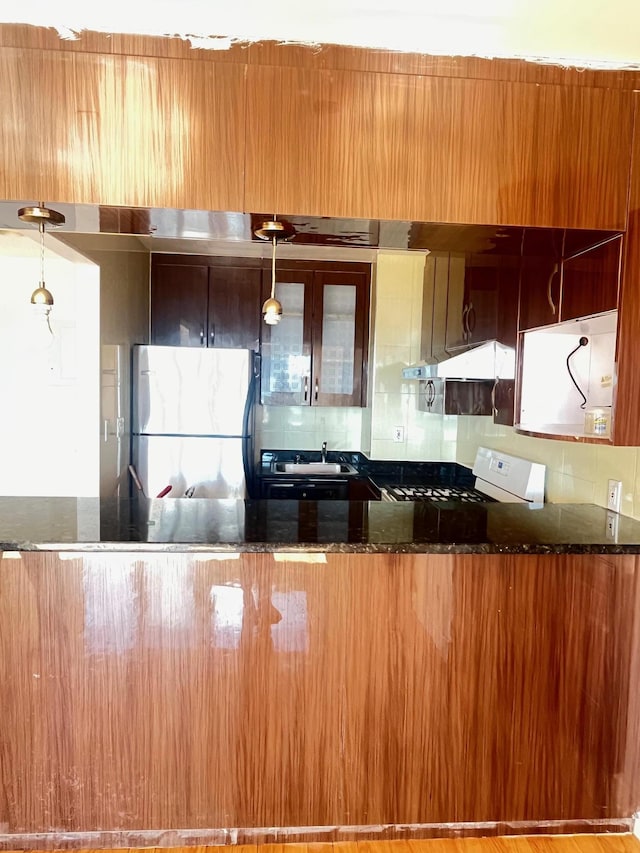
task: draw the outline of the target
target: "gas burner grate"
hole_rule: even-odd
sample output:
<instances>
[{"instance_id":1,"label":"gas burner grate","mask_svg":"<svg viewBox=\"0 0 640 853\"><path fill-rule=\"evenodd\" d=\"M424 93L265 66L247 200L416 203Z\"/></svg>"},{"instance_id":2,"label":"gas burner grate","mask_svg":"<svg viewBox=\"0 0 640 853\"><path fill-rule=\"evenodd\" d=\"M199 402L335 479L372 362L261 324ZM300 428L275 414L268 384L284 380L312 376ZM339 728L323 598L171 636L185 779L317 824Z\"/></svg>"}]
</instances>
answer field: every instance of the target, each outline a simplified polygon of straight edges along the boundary
<instances>
[{"instance_id":1,"label":"gas burner grate","mask_svg":"<svg viewBox=\"0 0 640 853\"><path fill-rule=\"evenodd\" d=\"M389 499L395 501L468 502L478 503L493 501L490 497L472 488L452 486L402 485L386 485L385 490Z\"/></svg>"}]
</instances>

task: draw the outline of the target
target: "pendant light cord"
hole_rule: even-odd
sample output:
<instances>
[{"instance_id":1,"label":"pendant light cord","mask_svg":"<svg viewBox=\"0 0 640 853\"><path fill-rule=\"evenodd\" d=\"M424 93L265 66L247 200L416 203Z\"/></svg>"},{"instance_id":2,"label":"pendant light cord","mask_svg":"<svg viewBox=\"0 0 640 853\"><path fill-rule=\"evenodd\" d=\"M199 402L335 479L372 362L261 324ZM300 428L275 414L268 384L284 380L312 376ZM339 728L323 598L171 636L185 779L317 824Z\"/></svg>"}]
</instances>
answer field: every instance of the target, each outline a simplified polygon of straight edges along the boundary
<instances>
[{"instance_id":1,"label":"pendant light cord","mask_svg":"<svg viewBox=\"0 0 640 853\"><path fill-rule=\"evenodd\" d=\"M274 299L275 297L276 271L276 242L277 244L275 232L272 237L272 277L271 294L271 298Z\"/></svg>"},{"instance_id":2,"label":"pendant light cord","mask_svg":"<svg viewBox=\"0 0 640 853\"><path fill-rule=\"evenodd\" d=\"M40 279L40 285L44 288L44 262L45 246L44 242L45 226L44 221L41 220L39 223L40 237L40 270L41 274Z\"/></svg>"},{"instance_id":3,"label":"pendant light cord","mask_svg":"<svg viewBox=\"0 0 640 853\"><path fill-rule=\"evenodd\" d=\"M567 370L573 383L583 400L583 402L580 406L581 409L585 409L587 399L577 382L572 372L570 365L570 359L580 348L588 344L588 338L583 336L579 340L578 345L567 355L566 362Z\"/></svg>"}]
</instances>

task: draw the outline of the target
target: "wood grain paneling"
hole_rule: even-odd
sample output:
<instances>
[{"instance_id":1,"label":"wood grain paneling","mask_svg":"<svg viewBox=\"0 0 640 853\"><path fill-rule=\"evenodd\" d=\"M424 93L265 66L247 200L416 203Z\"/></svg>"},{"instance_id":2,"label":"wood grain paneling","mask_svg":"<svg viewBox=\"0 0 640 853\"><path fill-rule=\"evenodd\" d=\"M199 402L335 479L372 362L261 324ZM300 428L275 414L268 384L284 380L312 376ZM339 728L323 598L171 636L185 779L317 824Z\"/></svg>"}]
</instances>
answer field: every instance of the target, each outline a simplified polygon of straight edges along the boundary
<instances>
[{"instance_id":1,"label":"wood grain paneling","mask_svg":"<svg viewBox=\"0 0 640 853\"><path fill-rule=\"evenodd\" d=\"M350 217L588 228L624 228L633 104L630 93L607 90L420 77L249 66L248 75L246 208Z\"/></svg>"},{"instance_id":2,"label":"wood grain paneling","mask_svg":"<svg viewBox=\"0 0 640 853\"><path fill-rule=\"evenodd\" d=\"M64 555L25 553L18 559L3 560L0 588L0 823L6 833L77 832L286 827L334 828L488 821L600 821L629 815L629 803L640 804L639 779L629 779L621 815L616 779L637 722L629 720L632 650L638 616L635 601L637 562L635 557L329 554L323 562L253 553L219 559L184 555Z\"/></svg>"},{"instance_id":3,"label":"wood grain paneling","mask_svg":"<svg viewBox=\"0 0 640 853\"><path fill-rule=\"evenodd\" d=\"M186 61L5 48L0 53L0 98L5 106L0 116L0 198L27 199L164 207L241 210L243 198L244 124L244 68L226 63L194 63Z\"/></svg>"},{"instance_id":4,"label":"wood grain paneling","mask_svg":"<svg viewBox=\"0 0 640 853\"><path fill-rule=\"evenodd\" d=\"M201 59L203 51L190 54L180 41L121 36L106 44L101 34L88 34L67 48L51 31L25 28L0 32L6 43L24 45L0 49L0 93L8 106L0 120L0 197L213 210L276 210L291 214L497 224L553 225L580 228L624 228L631 128L631 92L608 88L511 82L452 75L433 74L377 73L378 60L364 64L366 71L328 69L307 64L275 66L254 63L261 51L233 52L222 61ZM245 165L245 72L248 76L247 160ZM349 65L349 49L337 49L335 64Z\"/></svg>"},{"instance_id":5,"label":"wood grain paneling","mask_svg":"<svg viewBox=\"0 0 640 853\"><path fill-rule=\"evenodd\" d=\"M393 73L593 87L636 89L640 86L640 74L632 70L600 70L568 67L511 59L483 59L478 57L442 56L324 44L311 46L262 41L250 44L234 43L229 49L215 51L215 61L323 69ZM190 42L179 38L157 37L117 33L111 34L89 31L78 32L75 40L60 38L55 29L18 24L0 24L0 46L76 52L91 52L136 56L181 58L196 61L209 61L213 58L210 50L191 47Z\"/></svg>"},{"instance_id":6,"label":"wood grain paneling","mask_svg":"<svg viewBox=\"0 0 640 853\"><path fill-rule=\"evenodd\" d=\"M616 359L618 372L615 393L615 416L613 424L613 439L617 445L640 446L640 395L638 391L638 377L640 369L640 357L638 347L638 331L640 327L640 94L635 93L635 127L633 143L631 177L629 199L629 215L628 230L625 236L619 302L618 330Z\"/></svg>"}]
</instances>

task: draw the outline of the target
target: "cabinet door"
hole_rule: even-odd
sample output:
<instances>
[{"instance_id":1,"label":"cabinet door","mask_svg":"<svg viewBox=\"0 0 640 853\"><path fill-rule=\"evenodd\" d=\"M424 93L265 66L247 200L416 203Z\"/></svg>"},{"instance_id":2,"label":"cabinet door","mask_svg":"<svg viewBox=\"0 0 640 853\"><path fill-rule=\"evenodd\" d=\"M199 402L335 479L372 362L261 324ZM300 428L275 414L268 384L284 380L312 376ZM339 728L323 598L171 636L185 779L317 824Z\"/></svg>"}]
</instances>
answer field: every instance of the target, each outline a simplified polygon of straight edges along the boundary
<instances>
[{"instance_id":1,"label":"cabinet door","mask_svg":"<svg viewBox=\"0 0 640 853\"><path fill-rule=\"evenodd\" d=\"M563 231L553 229L526 229L523 238L522 264L520 282L520 302L519 329L524 330L559 322L560 289Z\"/></svg>"},{"instance_id":2,"label":"cabinet door","mask_svg":"<svg viewBox=\"0 0 640 853\"><path fill-rule=\"evenodd\" d=\"M504 345L515 348L517 343L519 287L521 267L520 257L504 256L502 260L498 290L497 309L496 336L497 340Z\"/></svg>"},{"instance_id":3,"label":"cabinet door","mask_svg":"<svg viewBox=\"0 0 640 853\"><path fill-rule=\"evenodd\" d=\"M247 71L247 129L245 209L302 212L313 215L440 222L484 223L619 229L625 227L630 145L633 122L632 92L613 89L336 70L249 65Z\"/></svg>"},{"instance_id":4,"label":"cabinet door","mask_svg":"<svg viewBox=\"0 0 640 853\"><path fill-rule=\"evenodd\" d=\"M366 368L366 331L368 315L369 278L366 273L348 271L332 272L317 271L314 275L313 353L312 364L312 404L334 406L363 406L364 386L364 372Z\"/></svg>"},{"instance_id":5,"label":"cabinet door","mask_svg":"<svg viewBox=\"0 0 640 853\"><path fill-rule=\"evenodd\" d=\"M211 61L209 57L197 61L143 56L144 50L129 56L77 51L3 48L0 54L0 100L5 107L0 128L0 197L10 199L35 199L121 206L164 207L182 210L243 210L244 197L245 103L245 69L241 63ZM41 131L24 134L33 121Z\"/></svg>"},{"instance_id":6,"label":"cabinet door","mask_svg":"<svg viewBox=\"0 0 640 853\"><path fill-rule=\"evenodd\" d=\"M262 272L259 268L228 266L210 266L209 271L208 335L208 345L218 347L258 349L261 323L262 285Z\"/></svg>"},{"instance_id":7,"label":"cabinet door","mask_svg":"<svg viewBox=\"0 0 640 853\"><path fill-rule=\"evenodd\" d=\"M275 295L282 305L283 313L279 324L272 326L263 325L261 399L264 405L309 405L311 401L311 324L313 272L306 270L280 270L277 274ZM271 283L271 271L263 271L263 298L269 294Z\"/></svg>"},{"instance_id":8,"label":"cabinet door","mask_svg":"<svg viewBox=\"0 0 640 853\"><path fill-rule=\"evenodd\" d=\"M457 255L452 253L449 258L448 278L446 296L446 328L445 351L450 352L468 346L468 311L469 307L465 300L465 255Z\"/></svg>"},{"instance_id":9,"label":"cabinet door","mask_svg":"<svg viewBox=\"0 0 640 853\"><path fill-rule=\"evenodd\" d=\"M618 301L618 290L622 236L563 261L561 319L564 320L587 316L615 309Z\"/></svg>"},{"instance_id":10,"label":"cabinet door","mask_svg":"<svg viewBox=\"0 0 640 853\"><path fill-rule=\"evenodd\" d=\"M497 338L498 295L500 280L499 258L495 257L470 254L466 259L465 272L465 285L464 312L466 337L468 345L474 345Z\"/></svg>"},{"instance_id":11,"label":"cabinet door","mask_svg":"<svg viewBox=\"0 0 640 853\"><path fill-rule=\"evenodd\" d=\"M492 398L493 408L493 423L498 424L512 426L514 422L514 403L515 379L504 379L496 378L493 390Z\"/></svg>"},{"instance_id":12,"label":"cabinet door","mask_svg":"<svg viewBox=\"0 0 640 853\"><path fill-rule=\"evenodd\" d=\"M151 308L151 344L181 346L206 346L208 291L208 268L204 265L154 264L152 266Z\"/></svg>"}]
</instances>

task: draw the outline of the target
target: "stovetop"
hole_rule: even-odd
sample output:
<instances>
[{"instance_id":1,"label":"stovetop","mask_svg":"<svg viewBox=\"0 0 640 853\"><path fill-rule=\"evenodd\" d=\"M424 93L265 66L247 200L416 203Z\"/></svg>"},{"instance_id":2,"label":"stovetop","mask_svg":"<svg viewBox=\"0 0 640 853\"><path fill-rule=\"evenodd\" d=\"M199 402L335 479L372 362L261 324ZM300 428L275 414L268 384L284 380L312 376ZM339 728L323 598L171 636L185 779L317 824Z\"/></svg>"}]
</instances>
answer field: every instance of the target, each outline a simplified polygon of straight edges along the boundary
<instances>
[{"instance_id":1,"label":"stovetop","mask_svg":"<svg viewBox=\"0 0 640 853\"><path fill-rule=\"evenodd\" d=\"M393 484L384 486L383 493L383 499L390 501L425 501L440 502L444 501L481 503L494 501L494 499L479 491L469 487L449 486L398 484Z\"/></svg>"}]
</instances>

